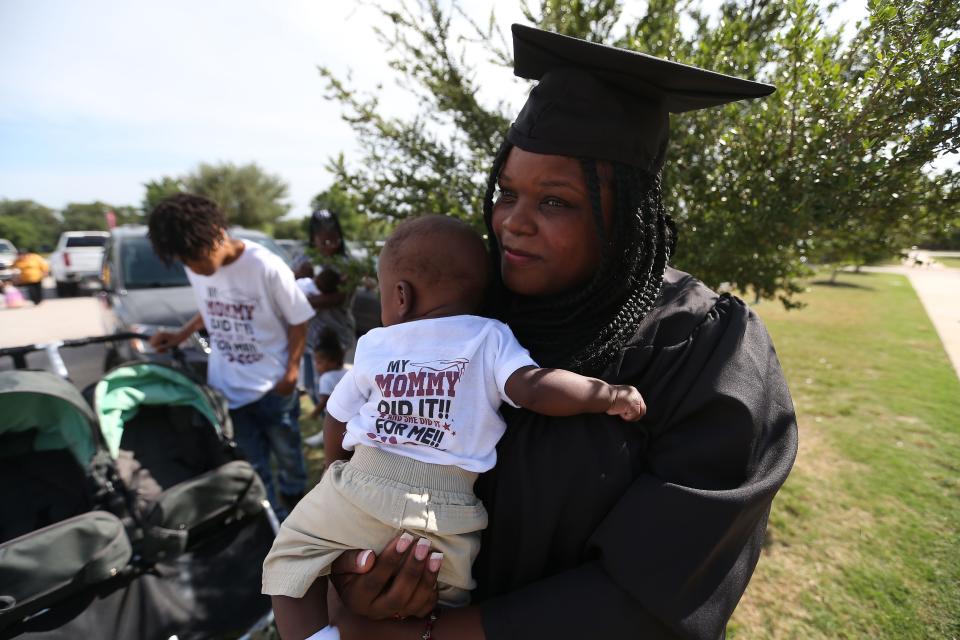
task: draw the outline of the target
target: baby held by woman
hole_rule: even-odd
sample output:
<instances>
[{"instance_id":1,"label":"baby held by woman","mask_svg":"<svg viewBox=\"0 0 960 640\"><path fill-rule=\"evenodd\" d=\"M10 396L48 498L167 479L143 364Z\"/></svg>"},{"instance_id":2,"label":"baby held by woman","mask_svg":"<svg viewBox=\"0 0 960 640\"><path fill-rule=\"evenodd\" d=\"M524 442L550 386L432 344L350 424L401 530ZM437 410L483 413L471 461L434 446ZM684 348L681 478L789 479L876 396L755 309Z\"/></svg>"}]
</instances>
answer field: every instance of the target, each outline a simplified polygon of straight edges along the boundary
<instances>
[{"instance_id":1,"label":"baby held by woman","mask_svg":"<svg viewBox=\"0 0 960 640\"><path fill-rule=\"evenodd\" d=\"M301 501L285 521L264 564L263 593L271 595L281 637L304 639L328 624L324 582L313 583L330 572L331 564L345 549L381 549L402 531L406 545L419 538L411 553L434 551L427 565L438 574L439 600L443 606L465 606L474 583L470 573L488 515L472 491L476 477L496 464L496 445L506 428L498 410L502 402L551 416L606 412L636 422L647 410L639 392L629 385L613 385L564 370L539 368L504 323L480 315L490 268L484 240L464 222L445 216L427 216L404 221L385 243L378 265L383 327L371 331L358 341L354 365L338 384L326 404L325 447L329 466L320 483Z\"/></svg>"}]
</instances>

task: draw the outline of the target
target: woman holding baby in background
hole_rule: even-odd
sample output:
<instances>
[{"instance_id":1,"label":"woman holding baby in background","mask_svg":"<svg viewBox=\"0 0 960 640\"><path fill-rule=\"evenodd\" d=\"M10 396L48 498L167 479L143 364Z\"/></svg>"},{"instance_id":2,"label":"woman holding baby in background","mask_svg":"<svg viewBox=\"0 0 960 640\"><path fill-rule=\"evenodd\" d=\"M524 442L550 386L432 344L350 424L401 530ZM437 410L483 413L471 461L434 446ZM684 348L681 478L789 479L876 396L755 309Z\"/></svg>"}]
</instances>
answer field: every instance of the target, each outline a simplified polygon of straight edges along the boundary
<instances>
[{"instance_id":1,"label":"woman holding baby in background","mask_svg":"<svg viewBox=\"0 0 960 640\"><path fill-rule=\"evenodd\" d=\"M319 378L324 371L318 370L316 359L318 344L330 342L330 333L335 336L344 355L350 353L356 342L356 326L351 310L353 292L346 292L341 271L336 268L335 261L349 259L348 249L338 217L334 212L324 209L318 209L311 215L309 228L310 236L310 247L321 258L317 269L306 255L294 265L298 285L305 294L316 312L308 328L307 342L301 369L302 384L313 402L315 408L314 415L321 406L321 395L318 390ZM323 358L328 360L329 344L325 344Z\"/></svg>"}]
</instances>

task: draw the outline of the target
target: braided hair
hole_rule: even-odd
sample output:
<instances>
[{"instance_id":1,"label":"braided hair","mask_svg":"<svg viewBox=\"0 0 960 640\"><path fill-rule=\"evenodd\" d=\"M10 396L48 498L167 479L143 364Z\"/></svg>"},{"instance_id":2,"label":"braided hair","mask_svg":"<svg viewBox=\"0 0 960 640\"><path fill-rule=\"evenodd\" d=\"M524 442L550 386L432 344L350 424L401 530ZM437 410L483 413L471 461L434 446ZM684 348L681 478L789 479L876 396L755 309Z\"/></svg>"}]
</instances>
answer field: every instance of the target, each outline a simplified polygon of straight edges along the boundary
<instances>
[{"instance_id":1,"label":"braided hair","mask_svg":"<svg viewBox=\"0 0 960 640\"><path fill-rule=\"evenodd\" d=\"M660 293L665 269L675 247L676 232L673 222L663 207L660 176L620 163L613 163L615 200L613 220L608 233L603 222L600 194L600 180L595 159L580 159L591 201L595 224L602 248L600 265L588 284L580 289L551 296L533 297L512 293L504 286L500 272L499 247L492 227L493 199L500 172L513 145L505 141L496 155L483 201L484 218L488 231L493 270L491 300L494 315L509 324L519 340L542 366L560 367L590 375L599 375L636 331L640 322L653 307Z\"/></svg>"},{"instance_id":2,"label":"braided hair","mask_svg":"<svg viewBox=\"0 0 960 640\"><path fill-rule=\"evenodd\" d=\"M311 215L309 226L309 245L313 246L315 235L322 231L334 231L340 239L340 244L336 250L336 254L344 257L348 256L345 238L338 215L333 211L326 209L316 209Z\"/></svg>"}]
</instances>

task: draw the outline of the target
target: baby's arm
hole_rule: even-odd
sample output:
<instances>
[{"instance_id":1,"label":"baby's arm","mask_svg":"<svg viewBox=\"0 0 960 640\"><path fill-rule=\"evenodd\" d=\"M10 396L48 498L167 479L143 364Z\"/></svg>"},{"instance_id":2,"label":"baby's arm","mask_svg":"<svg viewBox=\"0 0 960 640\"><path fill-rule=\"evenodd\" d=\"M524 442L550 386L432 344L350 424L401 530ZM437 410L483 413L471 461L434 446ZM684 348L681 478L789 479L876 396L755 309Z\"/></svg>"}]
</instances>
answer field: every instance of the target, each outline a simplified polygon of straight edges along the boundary
<instances>
[{"instance_id":1,"label":"baby's arm","mask_svg":"<svg viewBox=\"0 0 960 640\"><path fill-rule=\"evenodd\" d=\"M325 462L328 467L333 462L337 460L347 460L350 454L343 448L343 441L346 430L346 424L337 420L327 413L324 423L324 446Z\"/></svg>"},{"instance_id":2,"label":"baby's arm","mask_svg":"<svg viewBox=\"0 0 960 640\"><path fill-rule=\"evenodd\" d=\"M527 366L517 370L508 378L505 387L506 393L514 403L535 412L550 416L566 416L584 413L605 413L618 416L628 421L637 421L647 412L644 400L638 391L630 385L612 385L601 380L587 377L565 370Z\"/></svg>"}]
</instances>

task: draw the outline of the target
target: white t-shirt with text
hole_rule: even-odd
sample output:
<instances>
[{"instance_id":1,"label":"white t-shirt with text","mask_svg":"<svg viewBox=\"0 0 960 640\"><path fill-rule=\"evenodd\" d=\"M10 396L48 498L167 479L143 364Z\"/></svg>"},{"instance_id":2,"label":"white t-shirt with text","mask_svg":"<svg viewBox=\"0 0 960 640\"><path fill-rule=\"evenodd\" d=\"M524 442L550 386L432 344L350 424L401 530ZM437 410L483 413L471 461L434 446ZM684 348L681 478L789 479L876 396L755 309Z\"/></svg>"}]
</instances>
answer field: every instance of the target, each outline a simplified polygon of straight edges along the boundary
<instances>
[{"instance_id":1,"label":"white t-shirt with text","mask_svg":"<svg viewBox=\"0 0 960 640\"><path fill-rule=\"evenodd\" d=\"M225 395L231 409L254 402L272 389L285 373L288 360L288 326L304 323L314 315L314 311L304 295L296 285L292 271L279 257L255 242L244 240L245 250L235 261L221 267L212 276L204 276L185 269L191 284L210 339L211 351L208 362L208 383Z\"/></svg>"},{"instance_id":2,"label":"white t-shirt with text","mask_svg":"<svg viewBox=\"0 0 960 640\"><path fill-rule=\"evenodd\" d=\"M337 385L347 372L347 369L343 368L324 372L318 376L316 384L316 392L318 396L330 396Z\"/></svg>"},{"instance_id":3,"label":"white t-shirt with text","mask_svg":"<svg viewBox=\"0 0 960 640\"><path fill-rule=\"evenodd\" d=\"M428 463L455 465L469 471L482 472L494 467L496 459L495 447L506 428L499 411L500 402L512 403L504 389L507 380L518 368L537 365L505 324L489 318L461 315L414 321L371 330L359 340L353 366L336 387L326 406L328 414L347 425L343 446L350 451L358 444L370 445Z\"/></svg>"}]
</instances>

